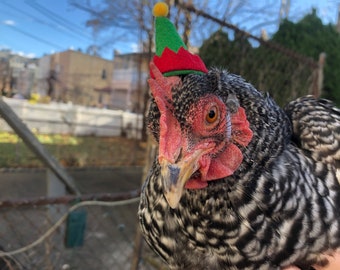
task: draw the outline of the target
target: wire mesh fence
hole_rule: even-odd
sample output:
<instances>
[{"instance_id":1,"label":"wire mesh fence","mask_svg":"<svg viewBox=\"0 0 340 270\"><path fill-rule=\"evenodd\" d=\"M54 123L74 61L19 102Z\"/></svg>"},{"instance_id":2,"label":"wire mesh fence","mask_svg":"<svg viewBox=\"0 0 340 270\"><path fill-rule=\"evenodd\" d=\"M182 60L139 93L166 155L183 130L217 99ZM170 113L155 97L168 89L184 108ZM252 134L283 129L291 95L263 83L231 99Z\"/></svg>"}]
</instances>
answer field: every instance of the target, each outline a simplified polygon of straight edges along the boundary
<instances>
[{"instance_id":1,"label":"wire mesh fence","mask_svg":"<svg viewBox=\"0 0 340 270\"><path fill-rule=\"evenodd\" d=\"M195 18L195 22L203 28L215 29L216 32L210 33L210 37L204 41L200 49L200 55L207 66L209 67L213 66L226 69L230 72L240 75L246 80L255 86L258 90L269 93L279 105L283 106L293 99L304 95L311 94L319 97L322 86L322 72L324 61L324 57L321 50L319 62L311 58L296 52L281 45L273 40L268 40L265 34L261 37L255 36L225 21L225 18L220 18L194 6L194 5L180 1L176 1L177 7L191 13Z\"/></svg>"},{"instance_id":2,"label":"wire mesh fence","mask_svg":"<svg viewBox=\"0 0 340 270\"><path fill-rule=\"evenodd\" d=\"M86 195L87 199L96 198L96 200L79 201L65 197L43 200L18 200L10 202L2 201L0 211L0 244L2 251L0 255L0 270L44 269L48 270L57 269L85 269L130 269L134 253L134 240L137 222L138 193L129 193L130 198L117 201L117 196ZM147 270L162 269L162 264L149 249L144 248L139 260L138 269Z\"/></svg>"}]
</instances>

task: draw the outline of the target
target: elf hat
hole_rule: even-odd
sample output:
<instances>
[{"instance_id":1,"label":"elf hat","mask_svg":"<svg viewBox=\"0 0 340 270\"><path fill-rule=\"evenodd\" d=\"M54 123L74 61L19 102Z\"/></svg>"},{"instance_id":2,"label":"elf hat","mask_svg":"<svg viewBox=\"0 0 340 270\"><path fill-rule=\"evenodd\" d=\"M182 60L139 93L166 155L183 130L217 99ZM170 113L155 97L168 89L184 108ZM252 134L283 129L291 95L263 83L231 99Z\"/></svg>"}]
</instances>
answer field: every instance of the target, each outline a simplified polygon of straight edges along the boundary
<instances>
[{"instance_id":1,"label":"elf hat","mask_svg":"<svg viewBox=\"0 0 340 270\"><path fill-rule=\"evenodd\" d=\"M177 32L173 24L166 17L168 14L168 7L165 3L159 2L154 5L153 14L155 17L155 39L156 53L153 59L153 61L163 75L167 77L169 76L184 75L194 73L198 74L207 73L208 71L205 65L199 56L191 54ZM153 79L154 77L152 71L150 74Z\"/></svg>"}]
</instances>

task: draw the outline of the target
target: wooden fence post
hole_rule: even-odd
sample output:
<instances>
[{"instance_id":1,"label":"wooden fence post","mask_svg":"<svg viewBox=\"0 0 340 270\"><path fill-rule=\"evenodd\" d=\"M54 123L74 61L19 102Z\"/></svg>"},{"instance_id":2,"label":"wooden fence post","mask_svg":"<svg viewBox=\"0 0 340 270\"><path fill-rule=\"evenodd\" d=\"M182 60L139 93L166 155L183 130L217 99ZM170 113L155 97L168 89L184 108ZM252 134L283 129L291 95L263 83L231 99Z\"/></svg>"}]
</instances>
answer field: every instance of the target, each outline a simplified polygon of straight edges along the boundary
<instances>
[{"instance_id":1,"label":"wooden fence post","mask_svg":"<svg viewBox=\"0 0 340 270\"><path fill-rule=\"evenodd\" d=\"M321 95L322 90L323 86L323 78L324 76L323 71L326 59L326 53L323 52L319 54L318 66L313 72L312 92L312 95L317 98L319 98Z\"/></svg>"},{"instance_id":2,"label":"wooden fence post","mask_svg":"<svg viewBox=\"0 0 340 270\"><path fill-rule=\"evenodd\" d=\"M133 252L131 265L130 270L138 270L138 267L142 251L143 237L140 229L139 224L137 224L136 229L134 244L134 248ZM143 176L142 174L141 184L143 184L146 178L153 163L153 161L156 155L157 147L151 136L148 136L147 141L146 163L143 170Z\"/></svg>"}]
</instances>

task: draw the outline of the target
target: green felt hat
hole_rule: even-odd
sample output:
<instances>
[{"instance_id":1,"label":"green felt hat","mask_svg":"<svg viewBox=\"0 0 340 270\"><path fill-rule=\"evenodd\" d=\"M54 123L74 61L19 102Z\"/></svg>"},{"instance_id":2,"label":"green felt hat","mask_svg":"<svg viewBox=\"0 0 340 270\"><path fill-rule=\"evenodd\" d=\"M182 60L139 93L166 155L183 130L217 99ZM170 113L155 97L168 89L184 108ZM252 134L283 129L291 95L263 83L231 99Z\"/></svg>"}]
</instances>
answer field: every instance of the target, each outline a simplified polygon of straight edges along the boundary
<instances>
[{"instance_id":1,"label":"green felt hat","mask_svg":"<svg viewBox=\"0 0 340 270\"><path fill-rule=\"evenodd\" d=\"M154 63L163 74L165 76L183 75L193 73L207 73L208 71L205 65L199 56L191 54L181 38L178 34L176 29L167 17L169 8L165 3L159 2L154 5L153 14L155 17L155 38L156 54L153 59ZM153 77L152 73L150 77Z\"/></svg>"}]
</instances>

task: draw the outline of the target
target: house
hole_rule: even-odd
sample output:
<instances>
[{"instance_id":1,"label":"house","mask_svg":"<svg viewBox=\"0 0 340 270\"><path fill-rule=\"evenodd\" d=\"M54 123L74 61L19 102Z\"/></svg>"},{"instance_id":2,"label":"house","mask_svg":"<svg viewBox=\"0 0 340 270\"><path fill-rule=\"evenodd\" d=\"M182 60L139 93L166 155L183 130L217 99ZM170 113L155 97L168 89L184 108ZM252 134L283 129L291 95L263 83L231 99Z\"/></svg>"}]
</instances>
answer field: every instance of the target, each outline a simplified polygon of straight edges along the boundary
<instances>
[{"instance_id":1,"label":"house","mask_svg":"<svg viewBox=\"0 0 340 270\"><path fill-rule=\"evenodd\" d=\"M0 80L0 85L4 91L11 91L28 98L33 91L43 96L49 96L52 100L62 102L71 102L78 105L102 107L112 109L119 109L124 111L141 113L144 105L144 97L147 90L147 78L149 75L149 54L145 53L137 53L121 54L115 52L113 61L71 50L56 53L49 55L45 55L39 59L27 59L18 55L11 55L10 51L0 51L0 70L1 74L6 74Z\"/></svg>"},{"instance_id":2,"label":"house","mask_svg":"<svg viewBox=\"0 0 340 270\"><path fill-rule=\"evenodd\" d=\"M39 66L38 78L40 89L44 89L46 95L48 95L54 100L59 101L70 102L81 105L90 106L99 106L103 103L110 103L109 97L105 100L99 98L97 92L93 90L96 89L106 87L111 87L112 83L113 62L99 57L90 55L78 51L68 50L40 58Z\"/></svg>"},{"instance_id":3,"label":"house","mask_svg":"<svg viewBox=\"0 0 340 270\"><path fill-rule=\"evenodd\" d=\"M3 94L10 96L15 94L19 95L23 97L29 97L32 92L36 90L37 85L35 80L36 72L38 64L38 59L26 57L21 55L12 53L9 49L4 49L0 51L0 88Z\"/></svg>"},{"instance_id":4,"label":"house","mask_svg":"<svg viewBox=\"0 0 340 270\"><path fill-rule=\"evenodd\" d=\"M149 54L145 53L140 53L120 54L116 52L114 54L114 66L112 83L111 102L111 107L117 109L133 112L141 112L144 105L144 95L147 90L147 78L149 75Z\"/></svg>"}]
</instances>

